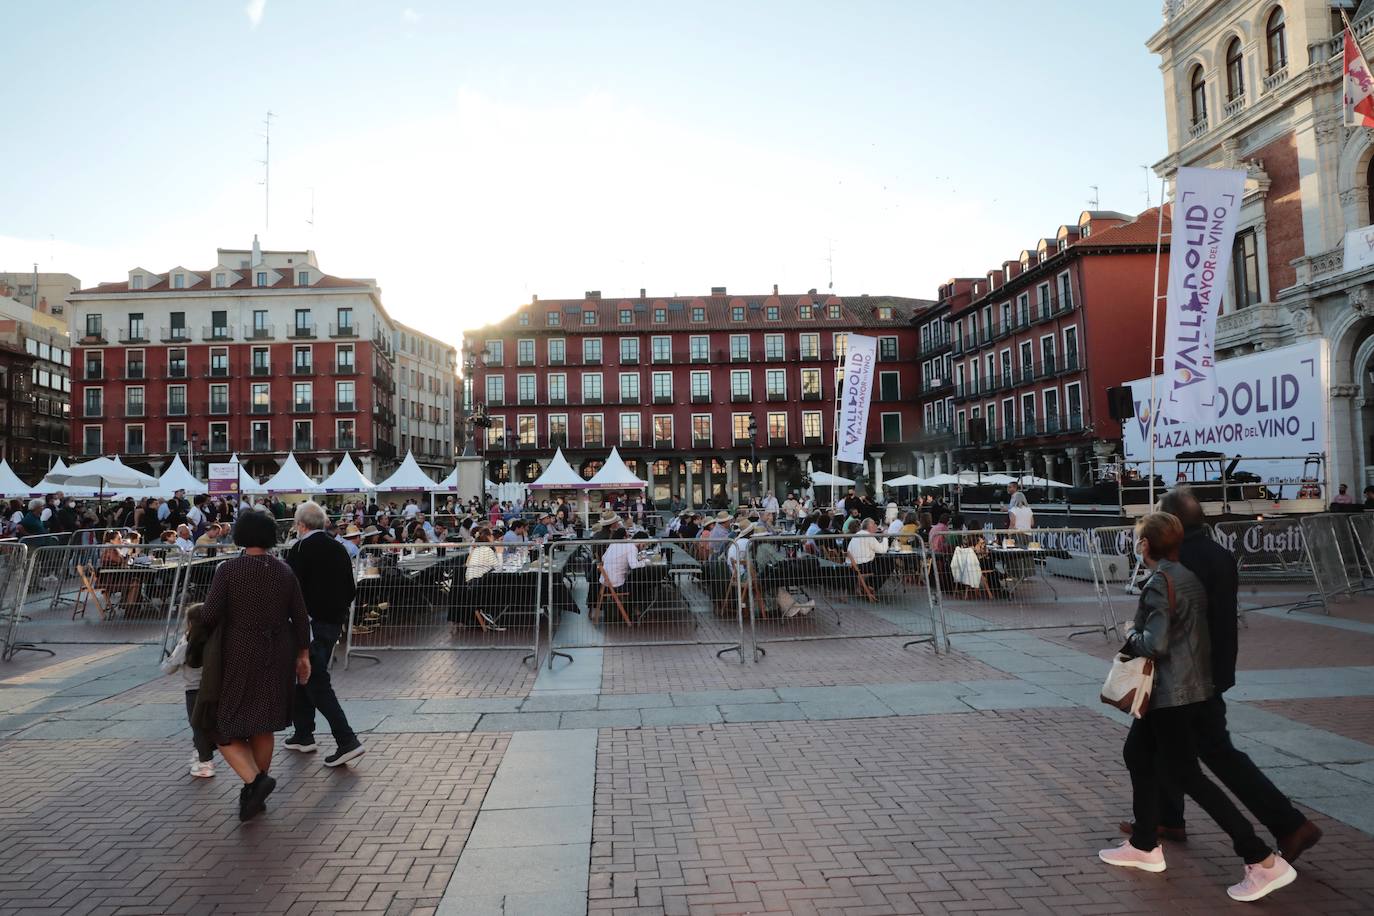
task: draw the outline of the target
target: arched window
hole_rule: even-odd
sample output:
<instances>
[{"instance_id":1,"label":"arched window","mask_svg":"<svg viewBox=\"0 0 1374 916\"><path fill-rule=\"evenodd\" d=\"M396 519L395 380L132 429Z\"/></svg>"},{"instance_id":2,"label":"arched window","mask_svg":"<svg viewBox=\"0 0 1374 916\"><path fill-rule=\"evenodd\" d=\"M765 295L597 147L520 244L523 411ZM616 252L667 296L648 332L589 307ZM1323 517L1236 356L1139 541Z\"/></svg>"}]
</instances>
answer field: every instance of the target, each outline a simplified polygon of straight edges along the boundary
<instances>
[{"instance_id":1,"label":"arched window","mask_svg":"<svg viewBox=\"0 0 1374 916\"><path fill-rule=\"evenodd\" d=\"M1192 71L1190 81L1190 93L1192 108L1192 124L1197 125L1207 122L1206 89L1202 65L1196 65Z\"/></svg>"},{"instance_id":2,"label":"arched window","mask_svg":"<svg viewBox=\"0 0 1374 916\"><path fill-rule=\"evenodd\" d=\"M1228 101L1236 99L1244 95L1245 90L1244 83L1242 47L1239 38L1233 38L1228 46L1226 56L1226 65Z\"/></svg>"},{"instance_id":3,"label":"arched window","mask_svg":"<svg viewBox=\"0 0 1374 916\"><path fill-rule=\"evenodd\" d=\"M1284 69L1287 63L1285 24L1285 16L1282 7L1276 7L1269 16L1266 27L1266 44L1268 56L1268 74L1273 74Z\"/></svg>"}]
</instances>

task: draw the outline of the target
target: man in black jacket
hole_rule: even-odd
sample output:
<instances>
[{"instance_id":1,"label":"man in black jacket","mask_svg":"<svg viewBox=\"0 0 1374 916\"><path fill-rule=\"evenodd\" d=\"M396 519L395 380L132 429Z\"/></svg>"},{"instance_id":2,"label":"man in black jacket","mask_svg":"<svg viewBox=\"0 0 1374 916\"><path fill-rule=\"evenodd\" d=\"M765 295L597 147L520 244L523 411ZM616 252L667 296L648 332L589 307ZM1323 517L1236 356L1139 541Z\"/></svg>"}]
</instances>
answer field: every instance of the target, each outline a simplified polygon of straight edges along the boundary
<instances>
[{"instance_id":1,"label":"man in black jacket","mask_svg":"<svg viewBox=\"0 0 1374 916\"><path fill-rule=\"evenodd\" d=\"M352 563L345 548L325 531L327 517L322 507L309 500L297 508L294 518L298 539L284 557L298 579L311 622L311 675L306 685L297 685L293 713L295 731L283 746L304 753L314 752L317 748L314 738L316 709L323 714L331 729L336 743L336 751L324 759L325 766L337 767L361 756L365 749L350 726L332 687L328 668L334 647L348 623L349 610L356 592Z\"/></svg>"},{"instance_id":2,"label":"man in black jacket","mask_svg":"<svg viewBox=\"0 0 1374 916\"><path fill-rule=\"evenodd\" d=\"M1207 594L1214 695L1207 703L1196 738L1199 758L1273 835L1284 858L1291 863L1320 840L1323 831L1297 810L1245 754L1233 746L1227 727L1224 691L1234 686L1238 646L1238 571L1233 555L1210 537L1199 502L1187 487L1179 487L1161 497L1159 509L1179 517L1186 531L1178 560L1201 580ZM1183 793L1167 779L1162 781L1160 808L1160 835L1166 839L1185 840ZM1129 833L1130 824L1120 825Z\"/></svg>"}]
</instances>

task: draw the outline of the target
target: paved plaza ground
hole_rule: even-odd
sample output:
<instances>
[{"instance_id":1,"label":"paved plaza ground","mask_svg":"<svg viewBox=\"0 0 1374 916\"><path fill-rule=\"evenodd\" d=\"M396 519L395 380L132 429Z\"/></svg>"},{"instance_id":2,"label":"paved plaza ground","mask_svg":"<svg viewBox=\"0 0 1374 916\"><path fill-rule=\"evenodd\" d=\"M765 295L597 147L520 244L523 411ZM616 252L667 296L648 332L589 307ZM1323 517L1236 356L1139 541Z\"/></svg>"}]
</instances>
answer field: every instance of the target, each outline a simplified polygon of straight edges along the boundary
<instances>
[{"instance_id":1,"label":"paved plaza ground","mask_svg":"<svg viewBox=\"0 0 1374 916\"><path fill-rule=\"evenodd\" d=\"M26 652L0 670L0 912L44 914L265 913L473 914L656 913L1215 913L1240 909L1224 896L1241 871L1224 837L1201 815L1190 820L1190 843L1169 848L1166 874L1122 873L1095 859L1129 809L1122 719L1096 701L1112 642L1049 630L954 636L948 655L892 637L775 643L755 665L716 655L717 646L581 648L551 671L521 664L521 652L380 652L381 663L335 666L336 685L369 750L354 768L325 770L321 754L304 756L278 750L273 767L280 784L265 815L245 825L236 820L237 780L221 762L214 780L193 780L186 772L190 743L178 679L158 676L153 646L61 646L55 659ZM1229 695L1233 727L1243 748L1321 824L1327 838L1299 863L1299 883L1257 906L1271 913L1370 913L1374 900L1374 599L1359 599L1331 614L1255 610L1242 631L1240 685Z\"/></svg>"}]
</instances>

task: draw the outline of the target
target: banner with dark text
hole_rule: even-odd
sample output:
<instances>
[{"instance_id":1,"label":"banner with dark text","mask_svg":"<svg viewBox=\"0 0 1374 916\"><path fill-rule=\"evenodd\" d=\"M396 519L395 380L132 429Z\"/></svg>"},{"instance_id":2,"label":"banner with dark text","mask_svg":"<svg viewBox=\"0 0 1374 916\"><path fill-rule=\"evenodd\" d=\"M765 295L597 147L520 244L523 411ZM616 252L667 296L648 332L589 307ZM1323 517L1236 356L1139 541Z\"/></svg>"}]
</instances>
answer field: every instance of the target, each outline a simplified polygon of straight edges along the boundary
<instances>
[{"instance_id":1,"label":"banner with dark text","mask_svg":"<svg viewBox=\"0 0 1374 916\"><path fill-rule=\"evenodd\" d=\"M866 430L875 375L877 338L849 333L843 371L843 388L838 429L836 436L836 457L842 462L863 463L865 459Z\"/></svg>"}]
</instances>

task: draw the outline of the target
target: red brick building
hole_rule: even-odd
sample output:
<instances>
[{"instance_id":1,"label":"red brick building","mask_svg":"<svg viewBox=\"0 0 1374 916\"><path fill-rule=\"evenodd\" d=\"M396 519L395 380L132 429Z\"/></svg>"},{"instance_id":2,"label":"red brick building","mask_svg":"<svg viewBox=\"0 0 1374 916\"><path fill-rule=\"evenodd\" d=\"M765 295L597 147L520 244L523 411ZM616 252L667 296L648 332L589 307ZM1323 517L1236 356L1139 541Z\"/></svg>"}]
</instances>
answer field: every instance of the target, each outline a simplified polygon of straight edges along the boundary
<instances>
[{"instance_id":1,"label":"red brick building","mask_svg":"<svg viewBox=\"0 0 1374 916\"><path fill-rule=\"evenodd\" d=\"M837 370L851 331L879 337L879 365L869 423L867 474L872 478L911 471L911 444L919 433L915 315L930 305L929 301L881 296L840 297L812 292L798 295L730 295L721 287L705 296L605 298L595 291L580 299L534 300L503 321L465 333L465 361L470 367L466 407L483 407L494 423L476 442L492 480L533 481L560 445L573 466L589 478L613 446L650 483L657 502L679 496L697 505L756 492L782 492L799 485L809 466L828 471L833 439ZM849 477L861 469L844 466Z\"/></svg>"},{"instance_id":2,"label":"red brick building","mask_svg":"<svg viewBox=\"0 0 1374 916\"><path fill-rule=\"evenodd\" d=\"M1077 484L1084 480L1092 459L1111 455L1121 437L1120 425L1110 417L1106 389L1148 374L1159 214L1157 207L1135 217L1109 212L1084 212L1076 224L1061 226L1057 233L977 279L954 279L940 288L940 299L922 323L922 416L925 432L920 442L924 473L932 474L937 457L943 470L978 464L990 469L1030 472ZM1160 269L1160 291L1166 287L1167 243Z\"/></svg>"}]
</instances>

